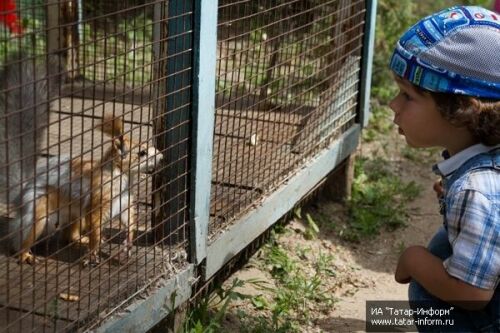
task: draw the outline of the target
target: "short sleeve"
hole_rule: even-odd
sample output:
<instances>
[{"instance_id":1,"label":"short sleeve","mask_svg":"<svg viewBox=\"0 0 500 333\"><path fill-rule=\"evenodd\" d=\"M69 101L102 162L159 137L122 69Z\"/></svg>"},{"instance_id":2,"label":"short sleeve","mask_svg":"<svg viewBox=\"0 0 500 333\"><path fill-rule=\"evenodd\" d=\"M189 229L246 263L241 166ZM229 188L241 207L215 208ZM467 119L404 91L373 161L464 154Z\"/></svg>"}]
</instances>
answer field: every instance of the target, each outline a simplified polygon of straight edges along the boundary
<instances>
[{"instance_id":1,"label":"short sleeve","mask_svg":"<svg viewBox=\"0 0 500 333\"><path fill-rule=\"evenodd\" d=\"M487 198L481 192L473 190L465 190L457 193L452 203L451 207L447 207L447 218L449 225L453 227L456 235L450 242L453 251L451 256L444 261L444 267L449 274L465 282L477 287L490 290L494 289L498 285L500 270L500 214L498 205Z\"/></svg>"}]
</instances>

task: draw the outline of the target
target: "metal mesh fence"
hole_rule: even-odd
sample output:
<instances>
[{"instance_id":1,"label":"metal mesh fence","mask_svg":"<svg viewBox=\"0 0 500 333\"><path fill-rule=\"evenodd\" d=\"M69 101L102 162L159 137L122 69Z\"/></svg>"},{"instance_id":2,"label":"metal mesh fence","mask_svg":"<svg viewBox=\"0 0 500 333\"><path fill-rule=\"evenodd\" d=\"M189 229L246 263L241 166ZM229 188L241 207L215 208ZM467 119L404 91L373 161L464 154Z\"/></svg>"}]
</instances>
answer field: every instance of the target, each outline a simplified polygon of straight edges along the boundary
<instances>
[{"instance_id":1,"label":"metal mesh fence","mask_svg":"<svg viewBox=\"0 0 500 333\"><path fill-rule=\"evenodd\" d=\"M24 0L2 2L0 9L0 220L2 250L0 256L0 332L75 331L93 327L125 305L134 297L154 287L160 278L168 278L187 264L187 242L186 238L189 165L192 17L191 2L174 6L168 1L97 1Z\"/></svg>"},{"instance_id":2,"label":"metal mesh fence","mask_svg":"<svg viewBox=\"0 0 500 333\"><path fill-rule=\"evenodd\" d=\"M323 0L278 0L240 1L220 0L219 5L216 113L213 168L210 234L212 238L232 221L256 204L297 170L301 163L349 128L356 120L358 86L360 74L365 8L365 1Z\"/></svg>"}]
</instances>

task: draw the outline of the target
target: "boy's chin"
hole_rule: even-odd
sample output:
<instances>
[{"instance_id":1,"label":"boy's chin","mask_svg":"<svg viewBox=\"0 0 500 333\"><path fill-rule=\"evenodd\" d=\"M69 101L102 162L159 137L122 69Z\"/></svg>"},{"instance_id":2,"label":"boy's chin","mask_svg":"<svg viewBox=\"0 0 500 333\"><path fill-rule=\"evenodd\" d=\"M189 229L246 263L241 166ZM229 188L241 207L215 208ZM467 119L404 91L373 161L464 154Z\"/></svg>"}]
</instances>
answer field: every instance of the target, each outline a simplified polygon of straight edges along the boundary
<instances>
[{"instance_id":1,"label":"boy's chin","mask_svg":"<svg viewBox=\"0 0 500 333\"><path fill-rule=\"evenodd\" d=\"M432 147L431 145L419 144L414 142L410 140L405 136L406 143L412 148L428 148Z\"/></svg>"},{"instance_id":2,"label":"boy's chin","mask_svg":"<svg viewBox=\"0 0 500 333\"><path fill-rule=\"evenodd\" d=\"M399 127L398 129L398 133L402 136L403 136L407 144L412 148L428 148L433 147L435 146L427 144L419 143L414 141L405 134L403 130Z\"/></svg>"},{"instance_id":3,"label":"boy's chin","mask_svg":"<svg viewBox=\"0 0 500 333\"><path fill-rule=\"evenodd\" d=\"M401 134L404 138L408 146L410 146L412 148L425 148L422 145L417 143L410 138L404 134Z\"/></svg>"}]
</instances>

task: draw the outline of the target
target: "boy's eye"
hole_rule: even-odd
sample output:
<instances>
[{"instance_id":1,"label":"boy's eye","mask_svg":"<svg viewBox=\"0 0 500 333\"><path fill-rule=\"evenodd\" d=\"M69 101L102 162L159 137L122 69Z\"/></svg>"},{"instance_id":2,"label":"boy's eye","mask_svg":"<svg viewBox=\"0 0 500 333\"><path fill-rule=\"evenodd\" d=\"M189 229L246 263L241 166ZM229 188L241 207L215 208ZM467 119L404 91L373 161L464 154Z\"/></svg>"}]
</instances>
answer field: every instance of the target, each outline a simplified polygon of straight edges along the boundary
<instances>
[{"instance_id":1,"label":"boy's eye","mask_svg":"<svg viewBox=\"0 0 500 333\"><path fill-rule=\"evenodd\" d=\"M412 99L410 95L407 93L403 91L400 92L400 93L404 98L406 100L410 100Z\"/></svg>"}]
</instances>

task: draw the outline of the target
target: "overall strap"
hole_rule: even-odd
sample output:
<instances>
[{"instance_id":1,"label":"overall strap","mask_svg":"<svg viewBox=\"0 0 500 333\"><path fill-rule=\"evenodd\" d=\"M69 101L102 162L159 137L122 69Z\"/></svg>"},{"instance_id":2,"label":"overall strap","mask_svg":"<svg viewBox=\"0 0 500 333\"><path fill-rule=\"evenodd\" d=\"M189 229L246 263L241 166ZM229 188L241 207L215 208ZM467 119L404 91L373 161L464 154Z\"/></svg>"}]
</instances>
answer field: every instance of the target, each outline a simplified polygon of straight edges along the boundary
<instances>
[{"instance_id":1,"label":"overall strap","mask_svg":"<svg viewBox=\"0 0 500 333\"><path fill-rule=\"evenodd\" d=\"M470 159L457 169L453 173L448 179L443 179L443 184L448 190L455 181L463 175L473 170L485 168L492 168L500 171L500 146L499 148L495 148L489 151L475 156Z\"/></svg>"},{"instance_id":2,"label":"overall strap","mask_svg":"<svg viewBox=\"0 0 500 333\"><path fill-rule=\"evenodd\" d=\"M495 148L489 151L475 156L470 159L457 169L453 173L448 179L443 177L442 182L444 187L446 191L450 189L454 182L460 178L463 175L473 170L487 168L491 168L500 171L500 148ZM444 197L440 197L439 200L439 207L441 215L445 216L446 208L446 201ZM444 223L445 228L447 228L446 221Z\"/></svg>"}]
</instances>

